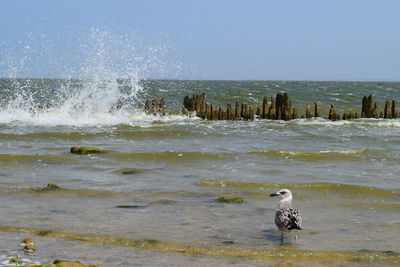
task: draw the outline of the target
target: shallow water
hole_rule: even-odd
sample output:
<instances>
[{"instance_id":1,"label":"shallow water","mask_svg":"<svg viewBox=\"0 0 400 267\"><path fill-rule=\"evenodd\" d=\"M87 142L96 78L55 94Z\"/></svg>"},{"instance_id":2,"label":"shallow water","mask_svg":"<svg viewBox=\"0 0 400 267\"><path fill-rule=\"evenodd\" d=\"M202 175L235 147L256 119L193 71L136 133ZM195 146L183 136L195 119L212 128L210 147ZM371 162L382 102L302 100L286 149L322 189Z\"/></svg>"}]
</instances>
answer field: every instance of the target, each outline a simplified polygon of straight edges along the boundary
<instances>
[{"instance_id":1,"label":"shallow water","mask_svg":"<svg viewBox=\"0 0 400 267\"><path fill-rule=\"evenodd\" d=\"M9 226L16 227L15 233L28 229L42 229L75 234L104 235L132 240L157 240L166 244L213 249L218 248L235 251L249 251L246 257L259 250L326 251L371 252L400 252L400 187L399 178L400 120L364 119L333 122L322 119L301 119L289 122L261 120L250 121L204 121L177 115L184 95L205 92L209 102L220 105L233 102L237 99L259 104L263 95L272 95L283 90L289 93L295 106L303 109L306 104L319 100L323 105L323 116L330 103L334 103L339 111L353 109L359 111L362 95L373 94L381 107L385 99L400 99L400 83L297 82L229 81L144 81L134 85L121 81L98 85L90 81L45 80L13 80L1 79L0 83L2 103L0 107L0 227L10 230ZM294 203L303 215L304 230L299 232L299 240L295 243L293 235L287 234L283 247L273 221L277 200L269 197L270 193L282 188L290 188L294 194ZM144 98L165 97L172 115L161 117L147 116L134 109ZM69 148L76 145L97 146L107 153L91 155L74 155L69 153ZM114 113L108 112L114 101L123 96L130 102L126 108ZM245 201L241 204L217 203L215 198L222 196L242 196ZM62 190L41 190L49 183L61 185ZM53 87L61 87L61 96L49 93ZM47 103L53 103L46 111L41 106ZM395 257L388 262L397 262ZM98 264L105 264L100 258Z\"/></svg>"}]
</instances>

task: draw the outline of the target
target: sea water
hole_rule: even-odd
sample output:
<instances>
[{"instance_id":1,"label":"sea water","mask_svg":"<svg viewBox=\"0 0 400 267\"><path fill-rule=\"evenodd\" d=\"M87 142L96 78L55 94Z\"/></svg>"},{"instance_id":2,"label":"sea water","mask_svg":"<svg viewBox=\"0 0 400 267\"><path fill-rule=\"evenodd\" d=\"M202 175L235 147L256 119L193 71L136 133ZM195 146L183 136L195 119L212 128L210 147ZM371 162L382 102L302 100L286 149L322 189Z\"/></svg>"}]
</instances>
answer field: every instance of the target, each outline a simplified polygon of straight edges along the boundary
<instances>
[{"instance_id":1,"label":"sea water","mask_svg":"<svg viewBox=\"0 0 400 267\"><path fill-rule=\"evenodd\" d=\"M371 94L382 110L385 100L400 99L400 82L229 81L139 80L136 75L122 79L110 75L81 79L0 79L0 230L15 239L24 233L39 238L78 240L109 245L124 257L127 247L201 255L255 257L263 260L280 257L267 253L291 252L295 260L305 259L307 254L332 253L318 259L329 261L345 253L353 256L364 264L371 255L381 255L388 265L398 264L400 248L400 179L400 119L358 119L334 122L321 118L280 121L261 120L247 121L210 121L180 115L184 95L205 93L208 102L222 107L237 100L259 106L263 96L272 96L279 92L287 92L302 115L306 104L321 103L323 117L327 115L330 104L334 104L341 114L345 111L360 111L362 96ZM303 215L303 227L297 243L289 232L282 245L274 221L274 213L279 201L268 194L286 187L293 192L295 205ZM138 108L141 103L152 98L164 98L167 104L167 116L147 115ZM106 152L101 154L77 155L69 153L71 146L95 146ZM16 250L18 244L10 244L7 238L0 238L0 250L5 254ZM243 204L218 203L215 199L220 196L244 198ZM100 256L93 263L108 266L113 265ZM62 189L42 190L48 183L58 184ZM125 104L118 110L111 109L120 98ZM43 241L42 253L51 246ZM80 257L79 252L72 252L71 258Z\"/></svg>"}]
</instances>

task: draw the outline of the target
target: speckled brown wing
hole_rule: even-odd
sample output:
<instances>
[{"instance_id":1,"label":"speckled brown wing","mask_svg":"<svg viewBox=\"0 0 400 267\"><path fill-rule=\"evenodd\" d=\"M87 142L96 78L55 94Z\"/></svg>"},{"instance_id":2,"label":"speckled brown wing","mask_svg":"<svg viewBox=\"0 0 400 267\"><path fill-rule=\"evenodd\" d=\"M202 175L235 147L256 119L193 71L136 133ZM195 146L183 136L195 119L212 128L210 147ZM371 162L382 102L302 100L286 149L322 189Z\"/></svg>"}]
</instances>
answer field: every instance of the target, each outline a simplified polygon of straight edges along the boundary
<instances>
[{"instance_id":1,"label":"speckled brown wing","mask_svg":"<svg viewBox=\"0 0 400 267\"><path fill-rule=\"evenodd\" d=\"M298 209L297 209L293 207L282 207L277 209L275 216L275 223L278 228L282 230L292 230L296 229L301 230L302 228L302 219L299 213Z\"/></svg>"}]
</instances>

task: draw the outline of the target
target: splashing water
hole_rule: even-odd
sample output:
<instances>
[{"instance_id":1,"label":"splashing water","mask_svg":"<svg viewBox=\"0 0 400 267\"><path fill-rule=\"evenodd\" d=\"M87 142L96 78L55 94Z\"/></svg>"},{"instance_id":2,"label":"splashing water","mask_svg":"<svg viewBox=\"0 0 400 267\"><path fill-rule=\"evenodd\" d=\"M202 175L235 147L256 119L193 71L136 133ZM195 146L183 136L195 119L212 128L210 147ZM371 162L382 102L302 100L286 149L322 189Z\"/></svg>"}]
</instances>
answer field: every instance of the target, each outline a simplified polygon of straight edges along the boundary
<instances>
[{"instance_id":1,"label":"splashing water","mask_svg":"<svg viewBox=\"0 0 400 267\"><path fill-rule=\"evenodd\" d=\"M83 58L78 75L76 69L69 71L74 76L83 77L83 79L75 80L70 77L66 79L0 79L0 85L6 93L1 96L0 113L0 123L21 123L40 125L94 126L99 125L131 124L132 120L142 119L147 116L138 110L138 105L142 101L143 88L140 82L140 75L157 66L157 55L162 49L150 49L146 52L140 51L131 44L135 41L125 36L116 36L108 32L97 29L92 29L89 35L83 42L80 53ZM9 66L13 73L12 77L18 77L18 64L13 64ZM25 63L19 67L23 73L22 68L27 68ZM60 90L53 90L54 86ZM33 48L29 46L29 52ZM15 60L16 63L22 60ZM26 61L26 52L24 62Z\"/></svg>"}]
</instances>

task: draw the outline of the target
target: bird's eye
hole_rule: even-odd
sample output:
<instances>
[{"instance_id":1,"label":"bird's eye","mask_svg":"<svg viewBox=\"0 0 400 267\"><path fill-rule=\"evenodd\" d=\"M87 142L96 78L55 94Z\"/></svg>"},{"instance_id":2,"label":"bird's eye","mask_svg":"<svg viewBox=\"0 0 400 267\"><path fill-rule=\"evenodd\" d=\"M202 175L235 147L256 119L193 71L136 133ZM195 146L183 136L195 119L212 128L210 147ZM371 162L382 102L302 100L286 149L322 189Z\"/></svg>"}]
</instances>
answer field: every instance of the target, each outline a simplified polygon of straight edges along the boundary
<instances>
[{"instance_id":1,"label":"bird's eye","mask_svg":"<svg viewBox=\"0 0 400 267\"><path fill-rule=\"evenodd\" d=\"M286 194L286 192L281 192L282 195Z\"/></svg>"}]
</instances>

